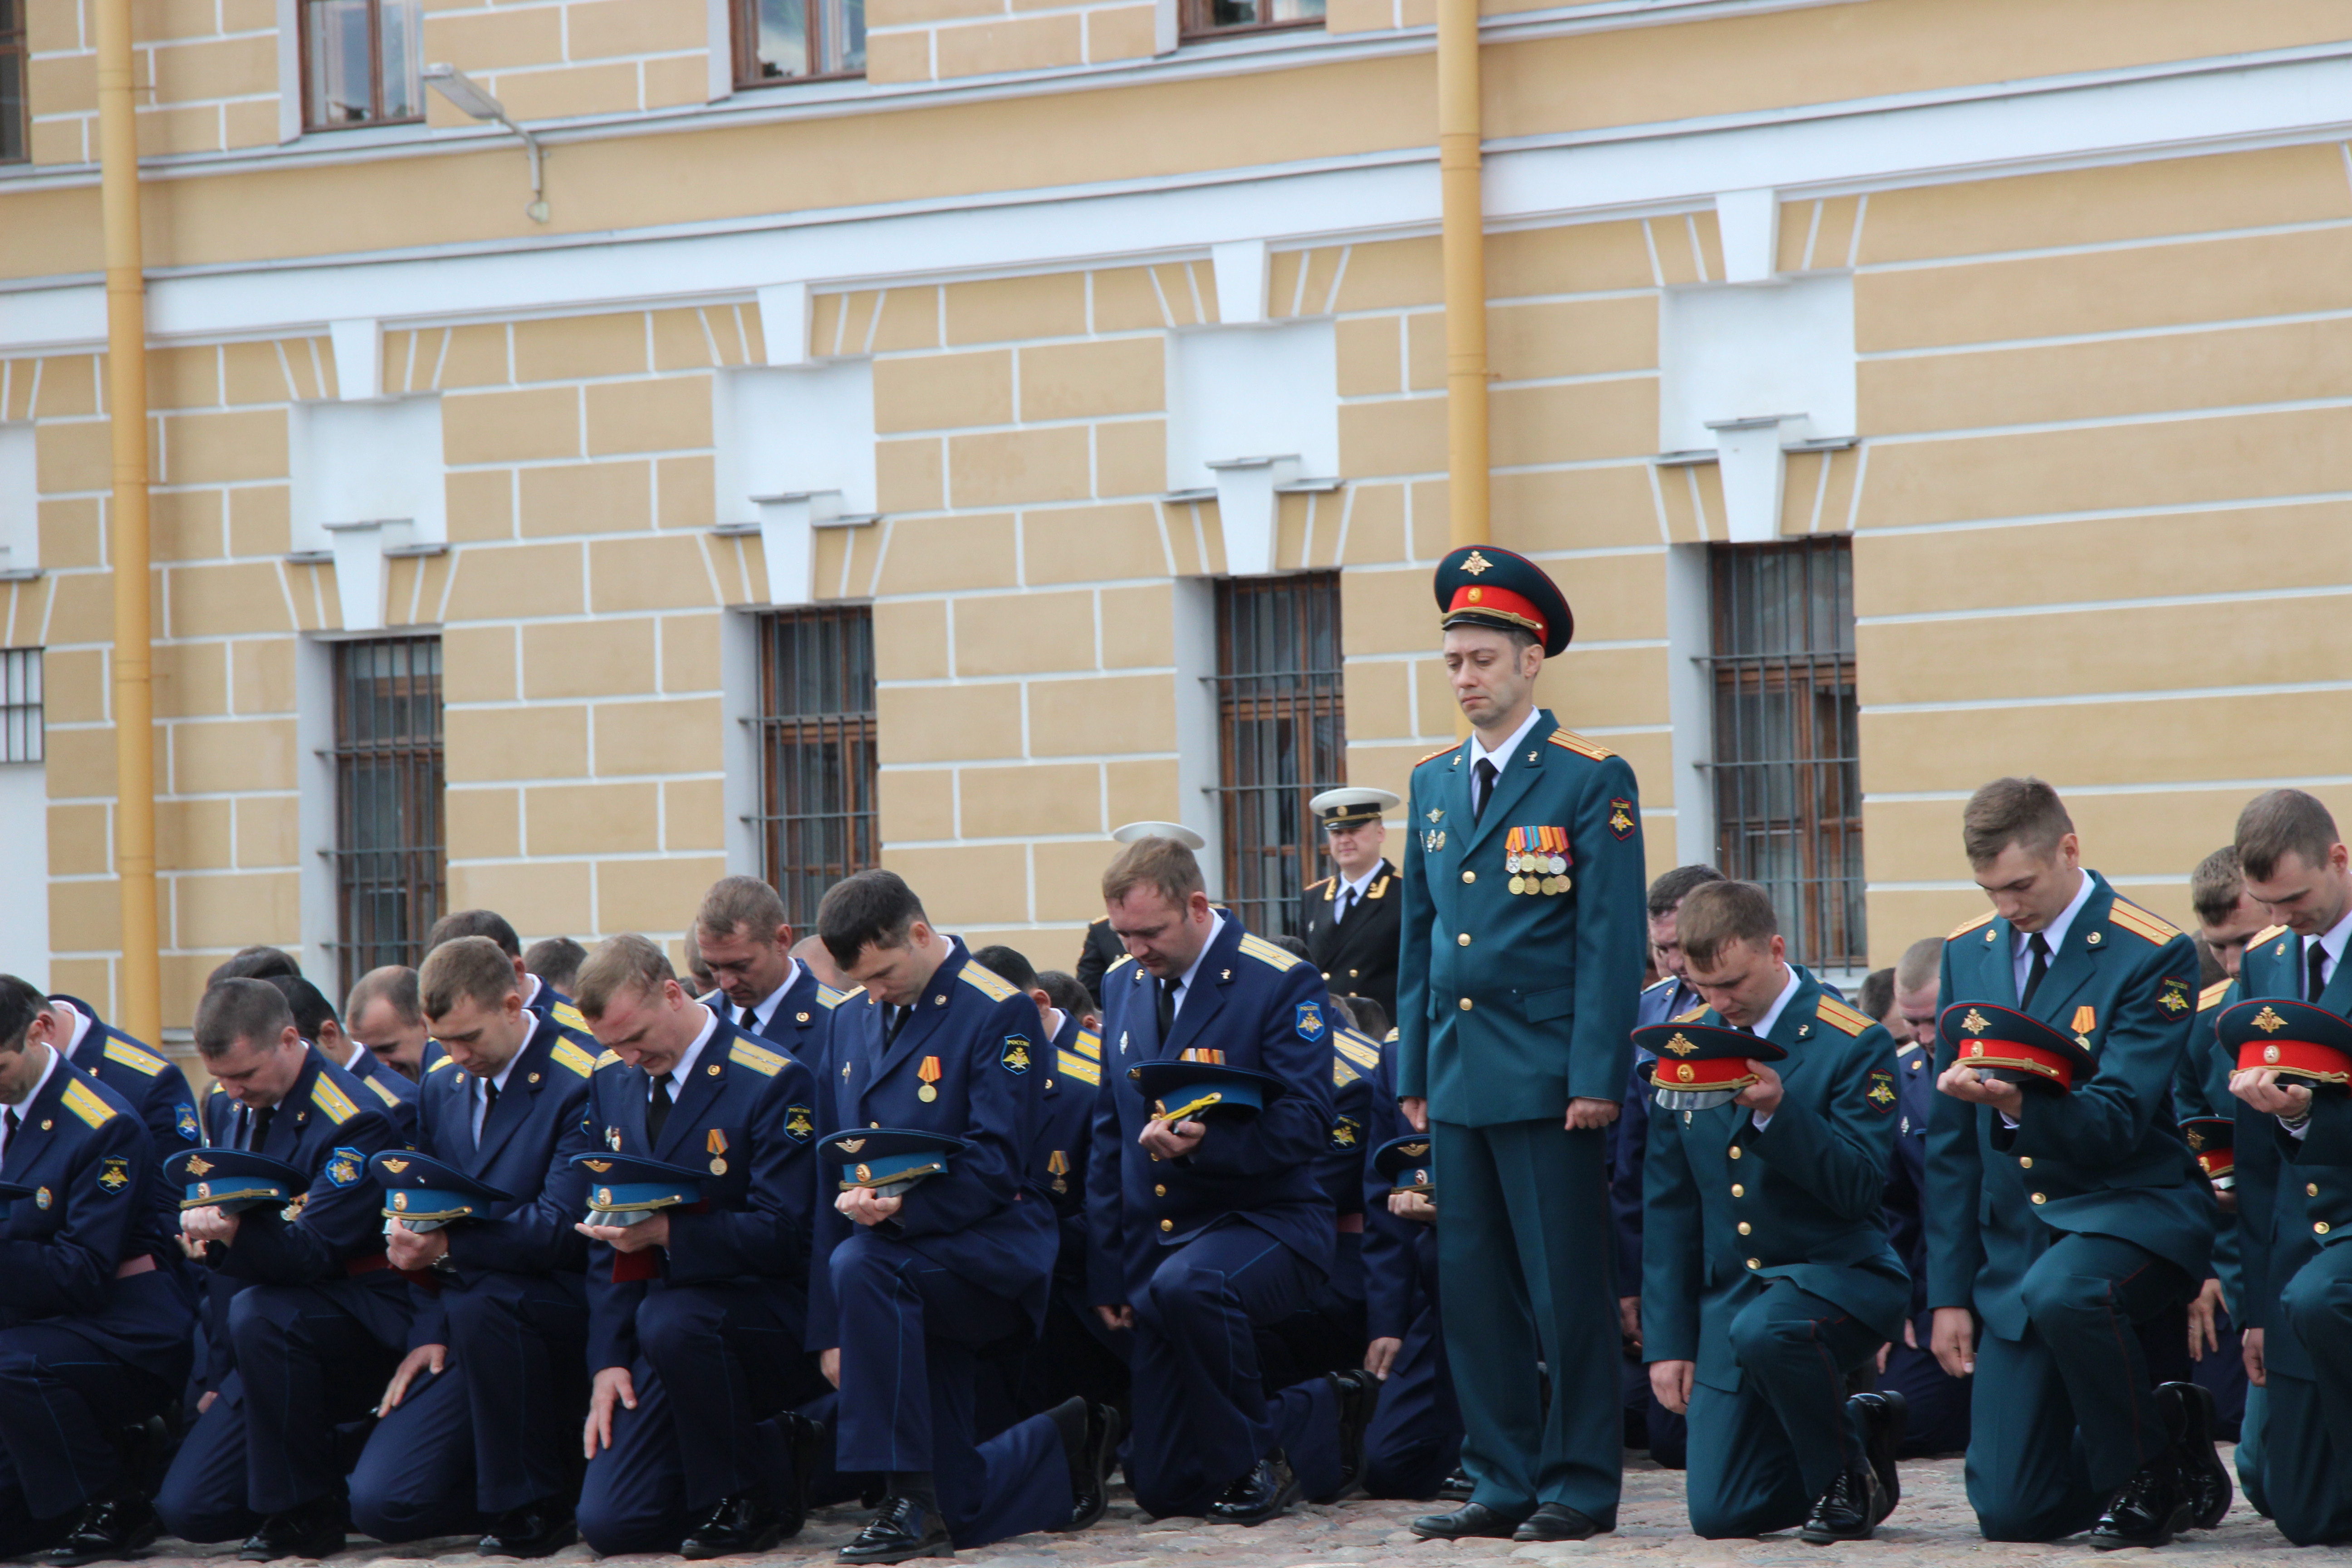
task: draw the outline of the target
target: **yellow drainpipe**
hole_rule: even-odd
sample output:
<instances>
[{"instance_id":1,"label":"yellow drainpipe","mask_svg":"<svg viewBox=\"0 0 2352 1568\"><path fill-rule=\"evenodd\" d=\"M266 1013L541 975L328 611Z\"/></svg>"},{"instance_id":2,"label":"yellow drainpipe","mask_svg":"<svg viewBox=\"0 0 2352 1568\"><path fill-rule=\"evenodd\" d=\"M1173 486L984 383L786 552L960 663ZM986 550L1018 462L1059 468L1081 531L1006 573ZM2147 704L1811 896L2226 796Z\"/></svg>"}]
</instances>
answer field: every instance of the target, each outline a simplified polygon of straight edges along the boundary
<instances>
[{"instance_id":1,"label":"yellow drainpipe","mask_svg":"<svg viewBox=\"0 0 2352 1568\"><path fill-rule=\"evenodd\" d=\"M115 1005L120 1027L150 1043L161 1038L160 961L155 853L147 395L142 230L135 123L131 0L95 0L102 219L108 316L108 385L113 475L110 518L113 566L114 635L112 678L117 750L115 852L120 891L121 956Z\"/></svg>"},{"instance_id":2,"label":"yellow drainpipe","mask_svg":"<svg viewBox=\"0 0 2352 1568\"><path fill-rule=\"evenodd\" d=\"M1487 374L1483 215L1481 185L1482 110L1478 30L1480 0L1437 0L1438 127L1442 190L1442 242L1447 359L1450 541L1454 547L1489 542Z\"/></svg>"}]
</instances>

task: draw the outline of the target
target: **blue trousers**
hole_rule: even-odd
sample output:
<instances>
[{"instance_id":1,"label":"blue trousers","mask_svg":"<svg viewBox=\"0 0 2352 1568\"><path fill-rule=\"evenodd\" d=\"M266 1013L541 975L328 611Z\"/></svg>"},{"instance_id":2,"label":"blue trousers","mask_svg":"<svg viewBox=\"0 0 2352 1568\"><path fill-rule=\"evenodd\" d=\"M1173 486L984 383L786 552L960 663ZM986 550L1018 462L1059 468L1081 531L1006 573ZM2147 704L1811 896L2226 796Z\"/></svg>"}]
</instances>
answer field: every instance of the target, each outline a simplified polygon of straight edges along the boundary
<instances>
[{"instance_id":1,"label":"blue trousers","mask_svg":"<svg viewBox=\"0 0 2352 1568\"><path fill-rule=\"evenodd\" d=\"M581 1373L586 1352L587 1312L579 1276L551 1278L496 1274L474 1278L440 1294L448 1339L446 1372L421 1375L400 1405L379 1422L350 1480L352 1521L359 1530L387 1543L470 1531L505 1512L555 1497L568 1504L587 1390Z\"/></svg>"},{"instance_id":2,"label":"blue trousers","mask_svg":"<svg viewBox=\"0 0 2352 1568\"><path fill-rule=\"evenodd\" d=\"M1261 1379L1255 1331L1299 1311L1310 1300L1323 1271L1244 1221L1231 1221L1164 1252L1151 1278L1131 1300L1136 1319L1131 1357L1135 1426L1125 1467L1138 1502L1152 1516L1198 1515L1233 1483L1276 1449L1284 1450L1306 1496L1335 1492L1341 1482L1337 1405L1328 1380L1319 1375L1269 1395Z\"/></svg>"},{"instance_id":3,"label":"blue trousers","mask_svg":"<svg viewBox=\"0 0 2352 1568\"><path fill-rule=\"evenodd\" d=\"M1932 1311L1916 1315L1913 1330L1921 1348L1916 1350L1897 1342L1891 1347L1886 1366L1877 1380L1878 1390L1902 1394L1908 1412L1904 1439L1898 1450L1900 1458L1917 1458L1964 1450L1969 1442L1970 1381L1949 1376L1926 1347L1931 1342Z\"/></svg>"},{"instance_id":4,"label":"blue trousers","mask_svg":"<svg viewBox=\"0 0 2352 1568\"><path fill-rule=\"evenodd\" d=\"M2029 1269L2021 1287L2031 1326L2020 1342L1986 1334L1978 1346L1966 1473L1968 1494L1987 1540L2026 1542L2053 1541L2091 1527L2117 1487L2169 1446L2136 1325L2193 1296L2196 1286L2179 1267L2126 1240L2071 1234L2059 1238Z\"/></svg>"},{"instance_id":5,"label":"blue trousers","mask_svg":"<svg viewBox=\"0 0 2352 1568\"><path fill-rule=\"evenodd\" d=\"M1432 1499L1459 1460L1464 1430L1445 1351L1439 1297L1434 1235L1420 1237L1411 1255L1419 1272L1421 1306L1402 1336L1401 1347L1381 1388L1373 1420L1365 1436L1364 1488L1374 1498Z\"/></svg>"},{"instance_id":6,"label":"blue trousers","mask_svg":"<svg viewBox=\"0 0 2352 1568\"><path fill-rule=\"evenodd\" d=\"M1621 1339L1606 1163L1607 1131L1568 1131L1555 1119L1475 1127L1433 1121L1435 1159L1444 1184L1444 1219L1439 1229L1449 1358L1466 1430L1462 1464L1475 1483L1474 1500L1507 1514L1523 1515L1540 1503L1559 1503L1581 1512L1604 1530L1613 1529L1622 1489ZM1551 1395L1543 1405L1535 1369L1549 1367Z\"/></svg>"},{"instance_id":7,"label":"blue trousers","mask_svg":"<svg viewBox=\"0 0 2352 1568\"><path fill-rule=\"evenodd\" d=\"M2262 1459L2264 1499L2282 1533L2297 1545L2352 1543L2352 1485L2347 1485L2347 1468L2352 1468L2352 1247L2326 1246L2286 1283L2270 1334L2292 1332L2308 1355L2315 1376L2308 1379L2273 1371L2270 1374Z\"/></svg>"},{"instance_id":8,"label":"blue trousers","mask_svg":"<svg viewBox=\"0 0 2352 1568\"><path fill-rule=\"evenodd\" d=\"M1862 1447L1845 1405L1848 1375L1874 1360L1881 1338L1834 1305L1780 1279L1749 1301L1734 1317L1728 1331L1740 1376L1736 1393L1701 1383L1694 1387L1688 1415L1686 1495L1692 1531L1703 1538L1752 1537L1799 1526L1838 1474L1862 1461Z\"/></svg>"},{"instance_id":9,"label":"blue trousers","mask_svg":"<svg viewBox=\"0 0 2352 1568\"><path fill-rule=\"evenodd\" d=\"M103 1492L120 1478L116 1433L163 1410L175 1392L169 1384L92 1346L89 1341L58 1323L36 1322L0 1331L0 1554L14 1555L54 1543L82 1504Z\"/></svg>"}]
</instances>

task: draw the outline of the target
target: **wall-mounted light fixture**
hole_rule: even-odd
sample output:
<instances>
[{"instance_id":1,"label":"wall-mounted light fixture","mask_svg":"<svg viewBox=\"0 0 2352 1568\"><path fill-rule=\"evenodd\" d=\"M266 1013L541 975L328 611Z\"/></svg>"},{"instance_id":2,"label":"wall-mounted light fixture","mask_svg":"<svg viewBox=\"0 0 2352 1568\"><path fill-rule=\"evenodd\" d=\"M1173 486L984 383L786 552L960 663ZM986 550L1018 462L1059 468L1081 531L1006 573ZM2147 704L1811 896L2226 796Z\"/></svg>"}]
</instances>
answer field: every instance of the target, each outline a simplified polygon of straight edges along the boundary
<instances>
[{"instance_id":1,"label":"wall-mounted light fixture","mask_svg":"<svg viewBox=\"0 0 2352 1568\"><path fill-rule=\"evenodd\" d=\"M422 72L423 81L457 109L475 120L494 121L522 139L529 157L533 200L525 207L526 216L538 224L549 221L550 210L543 193L542 150L534 135L510 120L501 102L452 64L426 64Z\"/></svg>"}]
</instances>

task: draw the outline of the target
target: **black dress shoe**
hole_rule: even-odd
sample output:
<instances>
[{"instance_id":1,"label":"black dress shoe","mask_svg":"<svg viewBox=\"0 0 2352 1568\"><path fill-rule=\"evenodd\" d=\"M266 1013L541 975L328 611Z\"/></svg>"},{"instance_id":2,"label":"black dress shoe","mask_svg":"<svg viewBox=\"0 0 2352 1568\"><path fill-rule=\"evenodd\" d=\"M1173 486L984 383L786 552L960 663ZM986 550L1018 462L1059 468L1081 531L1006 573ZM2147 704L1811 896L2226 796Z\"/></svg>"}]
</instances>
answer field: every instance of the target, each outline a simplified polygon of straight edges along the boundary
<instances>
[{"instance_id":1,"label":"black dress shoe","mask_svg":"<svg viewBox=\"0 0 2352 1568\"><path fill-rule=\"evenodd\" d=\"M1534 1510L1524 1513L1507 1513L1472 1500L1452 1512L1425 1516L1414 1520L1410 1526L1412 1532L1423 1539L1457 1540L1466 1538L1510 1539Z\"/></svg>"},{"instance_id":2,"label":"black dress shoe","mask_svg":"<svg viewBox=\"0 0 2352 1568\"><path fill-rule=\"evenodd\" d=\"M1541 1505L1512 1532L1512 1540L1523 1542L1545 1542L1583 1541L1601 1532L1600 1526L1589 1517L1565 1504L1547 1503Z\"/></svg>"},{"instance_id":3,"label":"black dress shoe","mask_svg":"<svg viewBox=\"0 0 2352 1568\"><path fill-rule=\"evenodd\" d=\"M2193 1512L2189 1490L2175 1457L2169 1453L2144 1467L2126 1482L2089 1535L2090 1543L2099 1551L2138 1547L2160 1547L2169 1543L2176 1531L2189 1527Z\"/></svg>"},{"instance_id":4,"label":"black dress shoe","mask_svg":"<svg viewBox=\"0 0 2352 1568\"><path fill-rule=\"evenodd\" d=\"M1299 1497L1298 1484L1285 1455L1278 1449L1234 1481L1205 1512L1213 1522L1255 1526L1283 1514Z\"/></svg>"},{"instance_id":5,"label":"black dress shoe","mask_svg":"<svg viewBox=\"0 0 2352 1568\"><path fill-rule=\"evenodd\" d=\"M238 1557L247 1562L267 1562L288 1558L322 1559L344 1549L346 1524L341 1500L328 1496L266 1519L243 1545Z\"/></svg>"},{"instance_id":6,"label":"black dress shoe","mask_svg":"<svg viewBox=\"0 0 2352 1568\"><path fill-rule=\"evenodd\" d=\"M1883 1522L1900 1502L1900 1478L1896 1457L1907 1423L1907 1402L1898 1391L1883 1393L1866 1393L1852 1396L1846 1403L1861 1431L1865 1459L1877 1482L1878 1493L1872 1523Z\"/></svg>"},{"instance_id":7,"label":"black dress shoe","mask_svg":"<svg viewBox=\"0 0 2352 1568\"><path fill-rule=\"evenodd\" d=\"M1884 1517L1878 1507L1882 1489L1873 1468L1866 1462L1843 1470L1814 1503L1800 1533L1800 1539L1809 1543L1822 1544L1869 1540L1878 1520Z\"/></svg>"},{"instance_id":8,"label":"black dress shoe","mask_svg":"<svg viewBox=\"0 0 2352 1568\"><path fill-rule=\"evenodd\" d=\"M81 1564L124 1557L152 1543L161 1534L160 1523L144 1494L130 1492L97 1499L86 1504L66 1537L40 1555L38 1560L51 1568L79 1568Z\"/></svg>"},{"instance_id":9,"label":"black dress shoe","mask_svg":"<svg viewBox=\"0 0 2352 1568\"><path fill-rule=\"evenodd\" d=\"M785 1515L762 1494L747 1492L721 1499L689 1532L679 1547L679 1556L691 1561L762 1552L773 1549L787 1534Z\"/></svg>"},{"instance_id":10,"label":"black dress shoe","mask_svg":"<svg viewBox=\"0 0 2352 1568\"><path fill-rule=\"evenodd\" d=\"M1083 1435L1074 1447L1066 1429L1064 1438L1069 1466L1073 1500L1071 1520L1056 1529L1066 1531L1083 1530L1097 1522L1108 1510L1110 1474L1116 1464L1117 1448L1124 1426L1118 1412L1109 1405L1089 1403L1075 1395L1067 1404L1080 1405L1075 1425L1083 1424Z\"/></svg>"},{"instance_id":11,"label":"black dress shoe","mask_svg":"<svg viewBox=\"0 0 2352 1568\"><path fill-rule=\"evenodd\" d=\"M791 1489L779 1505L785 1540L797 1535L805 1522L811 1483L825 1455L829 1435L824 1424L788 1410L776 1418L787 1452L791 1476Z\"/></svg>"},{"instance_id":12,"label":"black dress shoe","mask_svg":"<svg viewBox=\"0 0 2352 1568\"><path fill-rule=\"evenodd\" d=\"M2166 1421L2191 1502L2191 1528L2210 1530L2219 1526L2228 1512L2235 1493L2228 1469L2220 1460L2215 1447L2216 1406L2210 1390L2190 1382L2171 1382L2158 1386L2156 1396Z\"/></svg>"},{"instance_id":13,"label":"black dress shoe","mask_svg":"<svg viewBox=\"0 0 2352 1568\"><path fill-rule=\"evenodd\" d=\"M1440 1483L1437 1494L1441 1500L1454 1501L1468 1501L1475 1492L1475 1482L1458 1467Z\"/></svg>"},{"instance_id":14,"label":"black dress shoe","mask_svg":"<svg viewBox=\"0 0 2352 1568\"><path fill-rule=\"evenodd\" d=\"M576 1542L578 1534L572 1507L561 1499L549 1499L509 1511L495 1521L478 1546L480 1555L521 1558L545 1557Z\"/></svg>"},{"instance_id":15,"label":"black dress shoe","mask_svg":"<svg viewBox=\"0 0 2352 1568\"><path fill-rule=\"evenodd\" d=\"M1325 1374L1333 1389L1338 1415L1341 1479L1338 1489L1309 1500L1323 1505L1339 1500L1360 1485L1363 1469L1365 1436L1376 1411L1381 1384L1369 1372L1360 1369Z\"/></svg>"},{"instance_id":16,"label":"black dress shoe","mask_svg":"<svg viewBox=\"0 0 2352 1568\"><path fill-rule=\"evenodd\" d=\"M916 1500L902 1497L885 1497L876 1519L837 1553L837 1561L846 1563L894 1563L923 1556L952 1557L954 1548L943 1522L935 1510Z\"/></svg>"}]
</instances>

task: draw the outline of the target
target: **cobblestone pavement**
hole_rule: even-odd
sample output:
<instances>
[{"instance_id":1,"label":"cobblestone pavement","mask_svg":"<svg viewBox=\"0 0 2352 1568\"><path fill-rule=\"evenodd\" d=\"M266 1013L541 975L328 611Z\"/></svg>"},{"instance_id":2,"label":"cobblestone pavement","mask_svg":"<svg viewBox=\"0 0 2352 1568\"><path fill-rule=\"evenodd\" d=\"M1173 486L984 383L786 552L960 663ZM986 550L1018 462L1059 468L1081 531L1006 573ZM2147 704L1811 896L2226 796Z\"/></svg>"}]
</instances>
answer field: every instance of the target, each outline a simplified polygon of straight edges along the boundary
<instances>
[{"instance_id":1,"label":"cobblestone pavement","mask_svg":"<svg viewBox=\"0 0 2352 1568\"><path fill-rule=\"evenodd\" d=\"M2094 1552L2081 1538L2050 1545L1992 1544L1979 1538L1962 1492L1959 1459L1906 1462L1902 1505L1874 1542L1830 1548L1807 1547L1790 1533L1759 1541L1706 1542L1687 1533L1680 1473L1632 1460L1619 1531L1584 1544L1517 1546L1500 1540L1446 1544L1414 1541L1404 1527L1432 1505L1351 1500L1331 1507L1303 1507L1294 1515L1254 1530L1185 1520L1145 1521L1121 1491L1106 1521L1080 1535L1027 1535L956 1555L961 1563L1008 1568L1335 1568L1362 1564L1393 1568L1492 1559L1496 1568L1557 1568L1596 1561L1722 1568L1737 1565L1801 1563L1830 1568L1842 1559L1989 1568L2015 1562L2063 1568L2124 1568L2164 1556L2206 1567L2325 1563L2343 1553L2298 1552L2240 1500L2219 1530L2190 1533L2164 1552ZM331 1561L336 1568L434 1568L482 1562L467 1542L453 1540L392 1550L362 1542ZM802 1534L761 1562L815 1566L852 1536L866 1516L854 1508L818 1512ZM181 1556L190 1549L168 1542L146 1561L161 1568L182 1564L217 1568L234 1544ZM551 1561L561 1563L593 1561L586 1547L575 1547ZM614 1559L625 1567L677 1563L673 1557Z\"/></svg>"}]
</instances>

